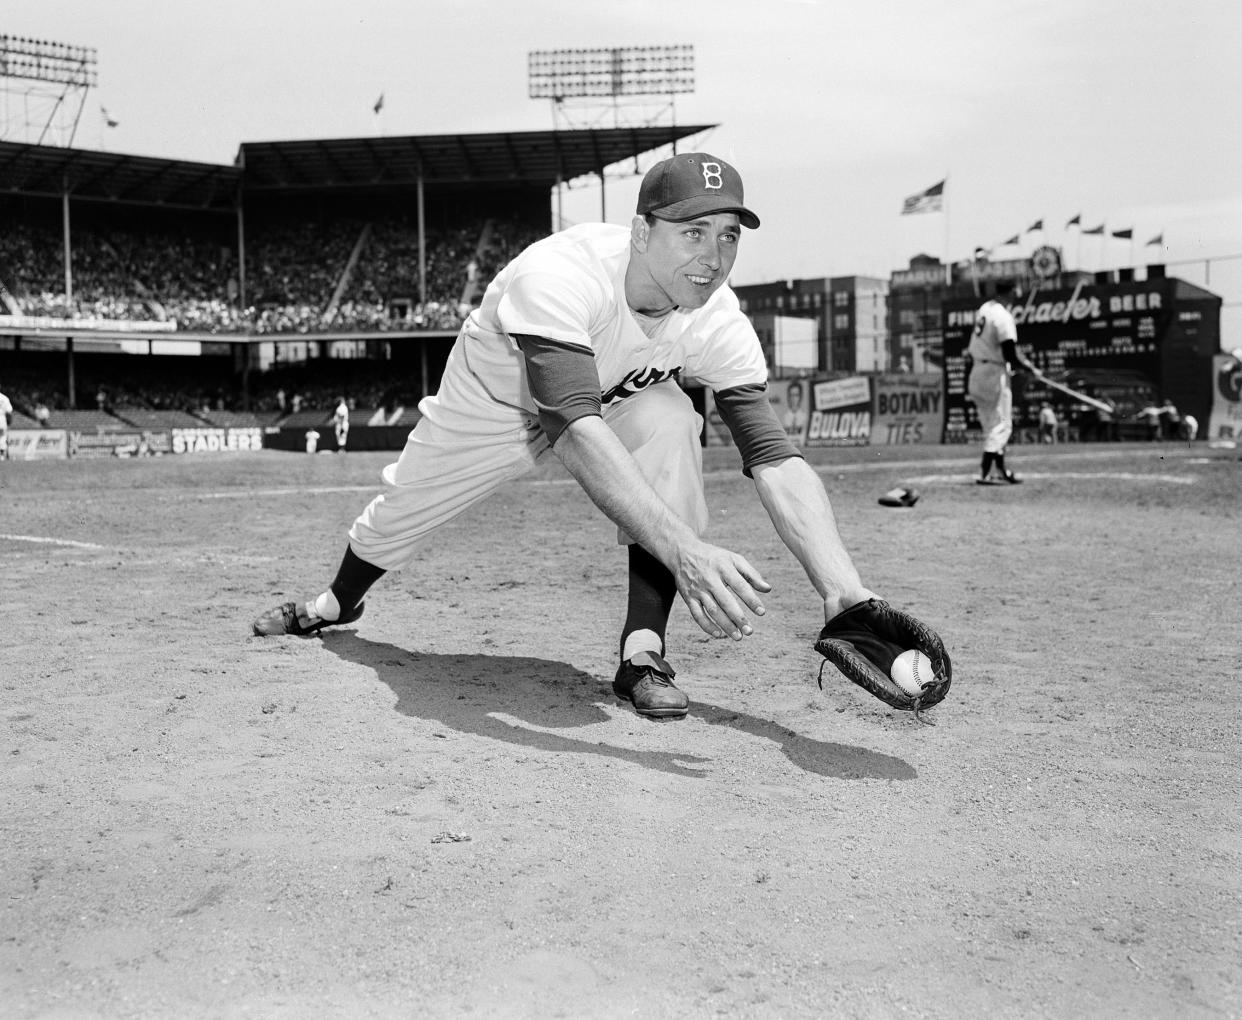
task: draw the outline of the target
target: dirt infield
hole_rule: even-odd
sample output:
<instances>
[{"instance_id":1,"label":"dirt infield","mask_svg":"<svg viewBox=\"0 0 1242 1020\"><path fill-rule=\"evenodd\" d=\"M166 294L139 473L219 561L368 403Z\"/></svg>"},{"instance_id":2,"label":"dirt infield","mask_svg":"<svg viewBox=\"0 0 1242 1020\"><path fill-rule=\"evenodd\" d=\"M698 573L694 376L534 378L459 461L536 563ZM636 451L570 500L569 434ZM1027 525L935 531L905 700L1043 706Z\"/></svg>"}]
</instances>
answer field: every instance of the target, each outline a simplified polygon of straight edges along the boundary
<instances>
[{"instance_id":1,"label":"dirt infield","mask_svg":"<svg viewBox=\"0 0 1242 1020\"><path fill-rule=\"evenodd\" d=\"M408 571L382 579L358 624L315 640L251 638L249 619L277 601L318 591L336 568L347 524L372 493L387 454L309 456L274 452L129 461L0 464L1 716L0 999L5 1017L783 1017L1242 1017L1242 725L1232 695L1238 685L1242 464L1234 450L1137 445L1014 449L1011 460L1027 484L983 489L970 483L977 455L963 448L866 449L815 454L866 582L939 628L955 661L955 685L928 727L875 701L827 668L819 691L814 593L773 533L730 451L708 451L713 538L746 554L776 587L755 636L739 644L709 641L677 607L668 654L693 702L688 720L643 721L609 692L624 601L624 560L611 527L554 463L446 529ZM913 509L881 509L876 497L899 483L924 493Z\"/></svg>"}]
</instances>

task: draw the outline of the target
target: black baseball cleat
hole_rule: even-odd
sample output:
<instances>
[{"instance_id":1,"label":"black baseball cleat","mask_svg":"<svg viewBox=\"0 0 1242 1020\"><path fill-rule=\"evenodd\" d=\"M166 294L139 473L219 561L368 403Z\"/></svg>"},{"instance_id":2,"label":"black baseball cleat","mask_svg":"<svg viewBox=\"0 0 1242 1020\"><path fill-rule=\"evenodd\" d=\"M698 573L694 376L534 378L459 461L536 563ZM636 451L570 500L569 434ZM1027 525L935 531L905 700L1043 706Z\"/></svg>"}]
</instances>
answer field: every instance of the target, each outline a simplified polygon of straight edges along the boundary
<instances>
[{"instance_id":1,"label":"black baseball cleat","mask_svg":"<svg viewBox=\"0 0 1242 1020\"><path fill-rule=\"evenodd\" d=\"M980 477L975 480L977 485L990 486L1001 484L999 480L993 479L989 477Z\"/></svg>"},{"instance_id":2,"label":"black baseball cleat","mask_svg":"<svg viewBox=\"0 0 1242 1020\"><path fill-rule=\"evenodd\" d=\"M1021 484L1022 480L1015 475L1011 470L1005 470L1002 475L1002 480L1009 484Z\"/></svg>"},{"instance_id":3,"label":"black baseball cleat","mask_svg":"<svg viewBox=\"0 0 1242 1020\"><path fill-rule=\"evenodd\" d=\"M326 627L349 624L363 616L365 601L361 602L351 611L343 614L338 620L330 621L319 616L314 610L314 604L312 600L304 603L287 602L264 613L252 623L255 636L312 636Z\"/></svg>"},{"instance_id":4,"label":"black baseball cleat","mask_svg":"<svg viewBox=\"0 0 1242 1020\"><path fill-rule=\"evenodd\" d=\"M632 703L637 714L654 718L680 718L688 714L688 697L673 685L675 673L665 660L654 652L644 651L636 654L629 660L621 663L613 683L613 691L620 698Z\"/></svg>"}]
</instances>

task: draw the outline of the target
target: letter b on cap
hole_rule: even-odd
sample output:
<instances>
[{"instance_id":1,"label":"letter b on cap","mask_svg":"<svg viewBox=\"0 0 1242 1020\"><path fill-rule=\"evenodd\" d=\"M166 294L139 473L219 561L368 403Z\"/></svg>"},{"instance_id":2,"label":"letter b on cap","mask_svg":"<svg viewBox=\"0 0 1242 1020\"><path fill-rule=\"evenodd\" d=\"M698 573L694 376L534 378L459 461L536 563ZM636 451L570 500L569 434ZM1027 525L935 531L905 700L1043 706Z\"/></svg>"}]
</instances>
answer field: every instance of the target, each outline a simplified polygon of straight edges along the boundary
<instances>
[{"instance_id":1,"label":"letter b on cap","mask_svg":"<svg viewBox=\"0 0 1242 1020\"><path fill-rule=\"evenodd\" d=\"M720 163L716 162L702 162L701 169L705 182L704 187L708 190L720 190L723 186L723 169Z\"/></svg>"}]
</instances>

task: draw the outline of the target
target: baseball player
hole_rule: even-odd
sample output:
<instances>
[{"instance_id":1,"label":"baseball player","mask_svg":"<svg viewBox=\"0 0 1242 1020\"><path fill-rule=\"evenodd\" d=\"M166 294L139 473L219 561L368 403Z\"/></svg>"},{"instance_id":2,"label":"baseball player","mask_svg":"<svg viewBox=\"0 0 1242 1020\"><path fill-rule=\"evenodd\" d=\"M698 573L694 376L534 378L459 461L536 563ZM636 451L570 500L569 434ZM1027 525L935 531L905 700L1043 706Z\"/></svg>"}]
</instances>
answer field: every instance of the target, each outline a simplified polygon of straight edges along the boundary
<instances>
[{"instance_id":1,"label":"baseball player","mask_svg":"<svg viewBox=\"0 0 1242 1020\"><path fill-rule=\"evenodd\" d=\"M333 417L333 425L338 452L344 452L346 448L350 424L350 411L345 399L342 395L337 402Z\"/></svg>"},{"instance_id":2,"label":"baseball player","mask_svg":"<svg viewBox=\"0 0 1242 1020\"><path fill-rule=\"evenodd\" d=\"M974 329L967 351L970 366L967 390L976 407L983 434L984 449L978 485L1006 483L1018 484L1021 480L1005 466L1005 451L1012 433L1012 397L1011 375L1016 366L1038 375L1034 366L1017 347L1017 333L1015 319L1001 299L1017 290L1015 281L1004 280L997 283L993 298L985 301L977 311ZM990 476L994 466L1000 478L995 480Z\"/></svg>"},{"instance_id":3,"label":"baseball player","mask_svg":"<svg viewBox=\"0 0 1242 1020\"><path fill-rule=\"evenodd\" d=\"M14 410L11 400L0 390L0 460L9 460L8 430Z\"/></svg>"},{"instance_id":4,"label":"baseball player","mask_svg":"<svg viewBox=\"0 0 1242 1020\"><path fill-rule=\"evenodd\" d=\"M766 365L756 334L727 283L745 228L758 228L760 219L744 204L742 180L734 166L703 152L666 158L646 173L631 226L584 223L530 245L500 271L460 330L436 394L420 402L421 418L396 462L383 469L385 488L354 521L337 575L325 592L303 602L279 605L253 621L256 635L306 635L360 618L366 592L384 573L409 565L419 544L439 527L528 470L551 448L593 501L618 527L619 542L627 548L630 588L613 691L646 717L685 717L689 703L666 660L665 634L674 599L679 594L698 626L713 637L739 640L753 633L751 618L765 613L762 597L771 587L742 555L702 539L708 518L702 483L701 419L678 383L690 378L710 387L768 515L816 588L826 621L873 598L843 546L825 488L786 435L766 396Z\"/></svg>"}]
</instances>

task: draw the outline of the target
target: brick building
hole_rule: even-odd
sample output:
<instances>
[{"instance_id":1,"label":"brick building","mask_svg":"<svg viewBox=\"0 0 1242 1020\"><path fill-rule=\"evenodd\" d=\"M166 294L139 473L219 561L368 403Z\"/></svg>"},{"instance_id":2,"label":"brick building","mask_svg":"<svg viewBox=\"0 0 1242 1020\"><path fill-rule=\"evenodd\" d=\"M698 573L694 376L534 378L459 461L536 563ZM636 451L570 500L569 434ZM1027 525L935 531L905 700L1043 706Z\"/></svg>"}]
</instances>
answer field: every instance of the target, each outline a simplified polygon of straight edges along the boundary
<instances>
[{"instance_id":1,"label":"brick building","mask_svg":"<svg viewBox=\"0 0 1242 1020\"><path fill-rule=\"evenodd\" d=\"M859 276L828 278L799 279L733 287L744 310L752 320L768 359L769 366L777 377L814 372L885 372L889 367L888 313L887 308L889 282L881 279ZM811 364L793 364L783 358L780 339L789 319L810 319L816 323L815 355Z\"/></svg>"}]
</instances>

